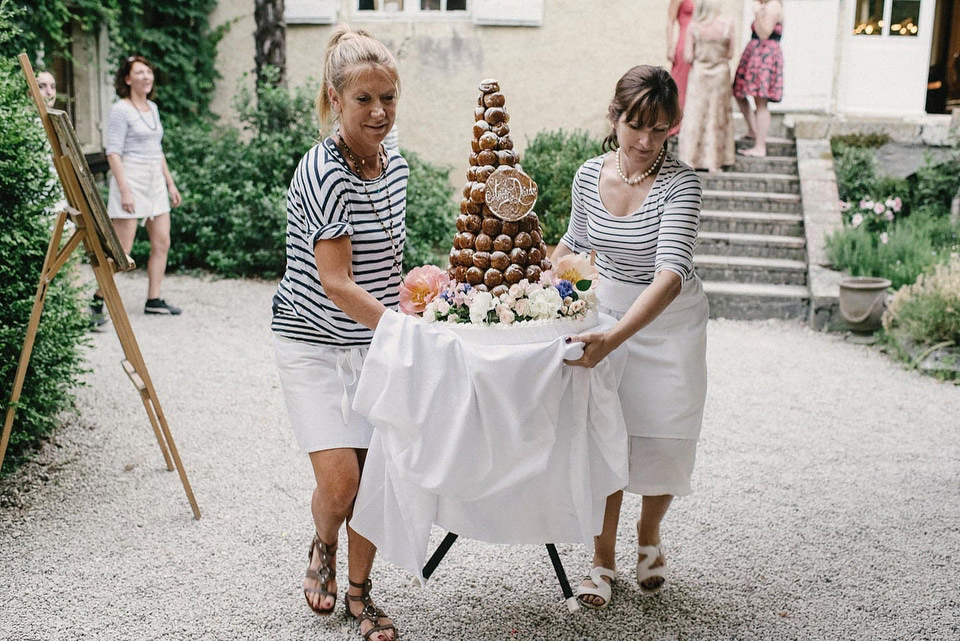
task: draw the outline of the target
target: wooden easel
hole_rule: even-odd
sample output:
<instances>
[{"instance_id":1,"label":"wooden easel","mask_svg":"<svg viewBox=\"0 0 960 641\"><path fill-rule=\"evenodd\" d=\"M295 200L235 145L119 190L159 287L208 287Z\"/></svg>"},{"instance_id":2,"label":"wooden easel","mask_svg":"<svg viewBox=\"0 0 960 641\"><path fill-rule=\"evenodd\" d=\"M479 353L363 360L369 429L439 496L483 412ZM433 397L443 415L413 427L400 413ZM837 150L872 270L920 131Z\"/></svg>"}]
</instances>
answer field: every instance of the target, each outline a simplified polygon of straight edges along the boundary
<instances>
[{"instance_id":1,"label":"wooden easel","mask_svg":"<svg viewBox=\"0 0 960 641\"><path fill-rule=\"evenodd\" d=\"M121 299L113 277L114 271L125 271L134 267L132 262L122 250L77 140L76 134L65 113L54 110L48 112L41 96L32 67L26 54L20 54L19 60L52 150L53 162L69 206L57 215L39 280L38 288L27 329L0 442L0 467L3 461L41 316L48 286L79 244L83 244L125 355L121 365L139 393L168 469L177 470L195 518L199 519L201 515ZM60 247L67 216L77 226L72 236Z\"/></svg>"}]
</instances>

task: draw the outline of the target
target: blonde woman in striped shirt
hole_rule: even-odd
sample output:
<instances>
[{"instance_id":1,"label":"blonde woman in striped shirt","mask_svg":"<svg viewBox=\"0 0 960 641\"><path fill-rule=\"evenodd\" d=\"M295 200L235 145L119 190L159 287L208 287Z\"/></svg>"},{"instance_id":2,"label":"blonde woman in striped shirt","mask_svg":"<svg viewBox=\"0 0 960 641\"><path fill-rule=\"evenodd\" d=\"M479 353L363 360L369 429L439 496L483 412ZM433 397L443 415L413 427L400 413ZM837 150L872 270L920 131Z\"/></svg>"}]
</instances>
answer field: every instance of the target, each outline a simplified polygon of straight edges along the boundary
<instances>
[{"instance_id":1,"label":"blonde woman in striped shirt","mask_svg":"<svg viewBox=\"0 0 960 641\"><path fill-rule=\"evenodd\" d=\"M316 104L322 126L333 120L337 132L308 151L298 165L287 193L287 268L272 302L275 355L292 430L301 449L309 455L316 484L310 501L315 529L303 589L309 607L320 616L333 613L338 593L336 574L339 530L352 513L373 428L351 405L364 357L380 319L387 308L398 309L405 230L407 164L397 152L384 150L383 142L394 124L399 87L396 61L388 48L365 32L342 26L333 31L327 49L321 91ZM397 637L393 621L372 602L370 574L376 550L373 544L347 525L348 553L345 605L347 615L356 619L365 641L391 641Z\"/></svg>"},{"instance_id":2,"label":"blonde woman in striped shirt","mask_svg":"<svg viewBox=\"0 0 960 641\"><path fill-rule=\"evenodd\" d=\"M643 496L641 514L637 522L638 548L636 574L641 591L654 592L665 583L666 560L660 541L660 525L674 496L689 494L706 390L705 344L708 304L693 265L701 203L701 185L695 172L666 151L667 133L681 121L676 83L664 68L640 65L629 70L618 82L608 113L613 130L604 142L605 154L584 163L577 172L572 190L573 202L569 227L552 257L554 263L566 253L594 251L601 280L599 291L601 310L619 320L610 331L583 334L567 339L585 344L582 358L569 364L592 367L616 348L627 349L628 357L619 390L627 426L630 479L626 490ZM598 609L609 605L612 581L616 578L615 547L622 491L608 497L602 531L595 541L593 568L577 592L583 606Z\"/></svg>"}]
</instances>

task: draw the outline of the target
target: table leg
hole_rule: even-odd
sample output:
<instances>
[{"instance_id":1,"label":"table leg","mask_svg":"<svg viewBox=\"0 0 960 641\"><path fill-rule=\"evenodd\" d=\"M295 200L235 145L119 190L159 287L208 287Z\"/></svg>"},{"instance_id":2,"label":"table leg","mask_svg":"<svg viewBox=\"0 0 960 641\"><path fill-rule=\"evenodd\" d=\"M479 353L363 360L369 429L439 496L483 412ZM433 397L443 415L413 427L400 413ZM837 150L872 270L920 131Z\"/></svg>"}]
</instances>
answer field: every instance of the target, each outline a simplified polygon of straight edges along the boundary
<instances>
[{"instance_id":1,"label":"table leg","mask_svg":"<svg viewBox=\"0 0 960 641\"><path fill-rule=\"evenodd\" d=\"M427 562L423 569L423 576L425 580L429 578L449 549L459 536L456 533L448 532L443 540Z\"/></svg>"},{"instance_id":2,"label":"table leg","mask_svg":"<svg viewBox=\"0 0 960 641\"><path fill-rule=\"evenodd\" d=\"M546 547L551 560L563 593L568 609L572 612L576 612L579 608L579 604L571 588L554 543L547 543Z\"/></svg>"}]
</instances>

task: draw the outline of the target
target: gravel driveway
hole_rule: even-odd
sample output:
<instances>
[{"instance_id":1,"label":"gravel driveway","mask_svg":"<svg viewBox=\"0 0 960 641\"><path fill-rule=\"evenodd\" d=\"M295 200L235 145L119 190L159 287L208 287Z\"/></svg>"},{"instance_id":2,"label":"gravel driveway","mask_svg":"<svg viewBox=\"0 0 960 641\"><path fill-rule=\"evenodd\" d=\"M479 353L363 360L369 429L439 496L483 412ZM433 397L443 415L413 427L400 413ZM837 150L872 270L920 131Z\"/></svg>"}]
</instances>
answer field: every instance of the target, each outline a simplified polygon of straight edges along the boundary
<instances>
[{"instance_id":1,"label":"gravel driveway","mask_svg":"<svg viewBox=\"0 0 960 641\"><path fill-rule=\"evenodd\" d=\"M789 322L709 322L709 390L693 496L676 501L662 528L671 572L667 587L657 596L642 597L629 571L634 561L632 515L638 514L638 497L626 498L617 558L624 574L615 586L613 606L603 612L567 613L545 551L541 546L501 546L460 539L424 591L411 586L411 577L379 559L374 570L375 594L408 640L497 639L959 639L960 624L960 388L906 370L877 350ZM204 517L194 521L176 473L167 472L138 395L119 366L123 354L113 330L93 336L86 387L78 392L78 412L31 466L0 485L0 638L14 640L132 639L361 639L341 612L323 619L308 611L299 587L311 530L308 502L312 473L289 433L273 360L268 324L274 283L170 276L164 282L164 297L185 310L181 317L144 317L145 274L139 272L117 276L128 313ZM568 573L576 578L588 568L579 546L560 545Z\"/></svg>"}]
</instances>

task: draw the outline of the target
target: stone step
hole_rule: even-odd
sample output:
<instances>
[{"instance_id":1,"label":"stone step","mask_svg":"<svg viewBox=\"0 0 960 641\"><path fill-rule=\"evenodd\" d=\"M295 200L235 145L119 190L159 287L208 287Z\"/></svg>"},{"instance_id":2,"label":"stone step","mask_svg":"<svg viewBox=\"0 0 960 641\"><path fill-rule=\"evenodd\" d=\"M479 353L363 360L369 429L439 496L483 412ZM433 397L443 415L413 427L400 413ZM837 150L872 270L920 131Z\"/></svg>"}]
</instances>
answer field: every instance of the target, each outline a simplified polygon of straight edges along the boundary
<instances>
[{"instance_id":1,"label":"stone step","mask_svg":"<svg viewBox=\"0 0 960 641\"><path fill-rule=\"evenodd\" d=\"M800 194L765 193L761 192L710 190L704 189L703 195L702 209L712 210L788 213L801 214L802 210Z\"/></svg>"},{"instance_id":2,"label":"stone step","mask_svg":"<svg viewBox=\"0 0 960 641\"><path fill-rule=\"evenodd\" d=\"M723 232L753 234L766 234L788 236L803 236L803 222L802 215L793 213L783 213L736 211L702 210L700 218L700 232Z\"/></svg>"},{"instance_id":3,"label":"stone step","mask_svg":"<svg viewBox=\"0 0 960 641\"><path fill-rule=\"evenodd\" d=\"M718 191L741 191L771 193L783 193L800 194L800 176L770 173L720 172L715 173L703 172L699 174L703 189Z\"/></svg>"},{"instance_id":4,"label":"stone step","mask_svg":"<svg viewBox=\"0 0 960 641\"><path fill-rule=\"evenodd\" d=\"M762 158L758 158L743 156L738 154L735 158L735 163L732 168L732 172L745 173L769 173L789 175L798 175L797 157L781 156L783 157L771 156Z\"/></svg>"},{"instance_id":5,"label":"stone step","mask_svg":"<svg viewBox=\"0 0 960 641\"><path fill-rule=\"evenodd\" d=\"M801 236L791 236L701 231L699 235L697 252L704 255L779 258L800 261L806 261L805 238Z\"/></svg>"},{"instance_id":6,"label":"stone step","mask_svg":"<svg viewBox=\"0 0 960 641\"><path fill-rule=\"evenodd\" d=\"M704 282L717 281L724 281L742 283L760 283L782 285L807 285L807 267L805 261L788 259L697 254L694 257L695 270Z\"/></svg>"},{"instance_id":7,"label":"stone step","mask_svg":"<svg viewBox=\"0 0 960 641\"><path fill-rule=\"evenodd\" d=\"M704 288L710 307L710 317L741 320L782 319L798 319L806 321L809 315L810 293L806 286L788 285L757 284L717 281L712 282L704 281Z\"/></svg>"},{"instance_id":8,"label":"stone step","mask_svg":"<svg viewBox=\"0 0 960 641\"><path fill-rule=\"evenodd\" d=\"M772 137L768 137L766 144L766 149L767 157L789 157L796 158L796 145L794 140L789 138ZM753 147L754 141L750 139L739 138L735 143L736 150Z\"/></svg>"}]
</instances>

